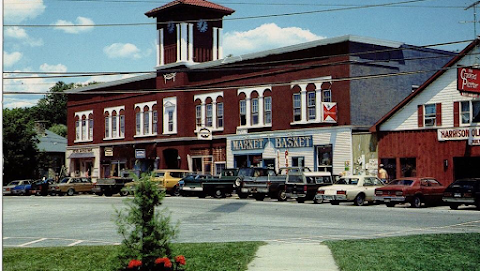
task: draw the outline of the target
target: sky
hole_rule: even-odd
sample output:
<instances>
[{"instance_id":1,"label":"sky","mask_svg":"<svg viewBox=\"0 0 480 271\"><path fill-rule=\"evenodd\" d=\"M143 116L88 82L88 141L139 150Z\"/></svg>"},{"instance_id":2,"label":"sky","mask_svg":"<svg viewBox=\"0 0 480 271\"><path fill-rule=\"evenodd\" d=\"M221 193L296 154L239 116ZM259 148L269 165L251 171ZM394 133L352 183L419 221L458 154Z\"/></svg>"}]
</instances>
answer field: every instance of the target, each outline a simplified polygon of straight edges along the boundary
<instances>
[{"instance_id":1,"label":"sky","mask_svg":"<svg viewBox=\"0 0 480 271\"><path fill-rule=\"evenodd\" d=\"M2 108L33 107L43 95L34 93L46 93L57 81L85 84L92 81L101 82L116 80L134 75L133 73L154 71L156 64L156 41L155 19L146 17L144 13L171 1L154 0L3 0L3 57ZM460 52L475 36L474 11L478 10L480 20L480 5L476 8L464 9L478 1L470 0L298 0L293 1L279 0L213 0L212 2L234 9L235 13L224 18L223 31L223 44L224 56L252 53L320 39L351 35L361 36L422 46L448 43L451 45L434 48ZM46 76L93 72L128 73L111 76L91 76L42 78ZM480 26L477 22L478 34Z\"/></svg>"}]
</instances>

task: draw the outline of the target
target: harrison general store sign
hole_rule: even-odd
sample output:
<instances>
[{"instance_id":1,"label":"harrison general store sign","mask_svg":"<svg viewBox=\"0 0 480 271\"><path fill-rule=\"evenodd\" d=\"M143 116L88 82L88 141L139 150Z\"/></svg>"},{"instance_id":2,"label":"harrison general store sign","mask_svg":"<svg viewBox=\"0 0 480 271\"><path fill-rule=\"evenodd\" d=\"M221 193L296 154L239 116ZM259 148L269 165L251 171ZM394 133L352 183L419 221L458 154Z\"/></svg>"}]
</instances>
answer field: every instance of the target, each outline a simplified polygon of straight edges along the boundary
<instances>
[{"instance_id":1,"label":"harrison general store sign","mask_svg":"<svg viewBox=\"0 0 480 271\"><path fill-rule=\"evenodd\" d=\"M462 128L456 128L438 129L437 131L438 141L464 140L468 140L469 145L480 145L480 127L466 127Z\"/></svg>"}]
</instances>

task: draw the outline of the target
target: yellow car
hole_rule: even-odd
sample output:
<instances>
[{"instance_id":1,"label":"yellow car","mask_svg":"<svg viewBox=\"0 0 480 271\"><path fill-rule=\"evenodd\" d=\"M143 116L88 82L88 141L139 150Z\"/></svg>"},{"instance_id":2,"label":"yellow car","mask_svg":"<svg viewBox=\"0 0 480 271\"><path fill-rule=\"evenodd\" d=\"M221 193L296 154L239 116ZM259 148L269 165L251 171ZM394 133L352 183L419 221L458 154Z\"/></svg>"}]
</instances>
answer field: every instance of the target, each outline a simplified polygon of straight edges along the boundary
<instances>
[{"instance_id":1,"label":"yellow car","mask_svg":"<svg viewBox=\"0 0 480 271\"><path fill-rule=\"evenodd\" d=\"M158 170L154 170L152 173L152 182L158 182L161 187L166 190L166 192L172 195L179 195L180 189L178 183L181 179L193 173L187 170L173 169L162 169Z\"/></svg>"}]
</instances>

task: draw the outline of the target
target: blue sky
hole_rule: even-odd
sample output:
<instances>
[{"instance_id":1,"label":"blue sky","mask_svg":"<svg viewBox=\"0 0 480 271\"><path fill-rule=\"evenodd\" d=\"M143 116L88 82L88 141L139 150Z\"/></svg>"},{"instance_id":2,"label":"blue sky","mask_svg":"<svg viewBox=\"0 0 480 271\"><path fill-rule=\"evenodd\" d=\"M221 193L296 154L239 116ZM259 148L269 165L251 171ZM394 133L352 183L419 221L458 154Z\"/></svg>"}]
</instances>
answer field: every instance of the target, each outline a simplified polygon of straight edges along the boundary
<instances>
[{"instance_id":1,"label":"blue sky","mask_svg":"<svg viewBox=\"0 0 480 271\"><path fill-rule=\"evenodd\" d=\"M156 33L154 25L111 26L100 26L107 24L118 24L155 23L154 19L146 17L144 13L170 1L136 0L3 0L3 67L4 77L16 79L3 79L3 108L34 106L41 96L30 93L47 92L56 81L83 83L91 81L103 82L120 79L122 75L103 77L57 78L47 79L36 73L52 72L68 73L77 72L139 72L154 71L156 63ZM408 43L414 45L427 45L470 40L474 39L473 9L463 9L477 1L470 0L419 0L415 1L399 0L302 0L296 1L274 0L263 1L243 0L219 0L214 2L231 8L237 11L224 19L224 55L238 55L291 45L318 39L336 37L348 34ZM458 43L453 45L436 48L450 50L461 50L469 43ZM292 13L304 13L290 16L264 16ZM85 27L60 27L60 25L70 25L89 25ZM32 74L12 74L7 72L32 72ZM12 91L26 93L13 95L4 93ZM29 76L34 78L22 79L17 76ZM396 5L390 3L405 3ZM478 11L480 20L480 5ZM375 7L367 6L384 5Z\"/></svg>"}]
</instances>

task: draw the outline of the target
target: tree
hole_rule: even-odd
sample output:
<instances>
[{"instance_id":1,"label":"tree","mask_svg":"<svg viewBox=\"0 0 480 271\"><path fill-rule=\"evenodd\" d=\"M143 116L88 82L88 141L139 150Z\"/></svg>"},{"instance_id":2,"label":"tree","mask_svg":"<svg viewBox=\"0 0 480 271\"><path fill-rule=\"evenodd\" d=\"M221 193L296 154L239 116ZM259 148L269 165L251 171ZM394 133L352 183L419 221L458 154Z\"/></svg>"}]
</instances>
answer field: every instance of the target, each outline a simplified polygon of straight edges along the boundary
<instances>
[{"instance_id":1,"label":"tree","mask_svg":"<svg viewBox=\"0 0 480 271\"><path fill-rule=\"evenodd\" d=\"M67 136L67 126L63 124L54 124L47 130L49 130L56 134L66 138Z\"/></svg>"},{"instance_id":2,"label":"tree","mask_svg":"<svg viewBox=\"0 0 480 271\"><path fill-rule=\"evenodd\" d=\"M38 140L36 137L36 133L33 128L33 122L29 117L29 108L17 108L13 109L3 109L3 156L4 160L3 171L4 176L3 180L4 184L13 180L18 179L33 178L37 162L36 156L38 152L37 146Z\"/></svg>"},{"instance_id":3,"label":"tree","mask_svg":"<svg viewBox=\"0 0 480 271\"><path fill-rule=\"evenodd\" d=\"M74 87L74 83L66 84L62 81L58 81L54 86L50 88L49 93L42 98L38 101L36 106L32 107L32 118L35 120L42 120L47 121L47 127L50 127L55 124L67 124L67 95L64 94L64 91L70 89Z\"/></svg>"},{"instance_id":4,"label":"tree","mask_svg":"<svg viewBox=\"0 0 480 271\"><path fill-rule=\"evenodd\" d=\"M170 225L170 218L165 209L160 210L156 209L161 203L165 196L165 192L160 191L159 186L151 181L151 176L145 175L141 179L136 181L134 187L134 196L133 200L126 198L127 210L117 210L117 218L118 232L124 237L117 257L120 270L127 266L130 260L140 260L142 264L139 270L154 270L155 260L161 257L172 258L172 252L170 246L170 241L176 236L176 228Z\"/></svg>"}]
</instances>

